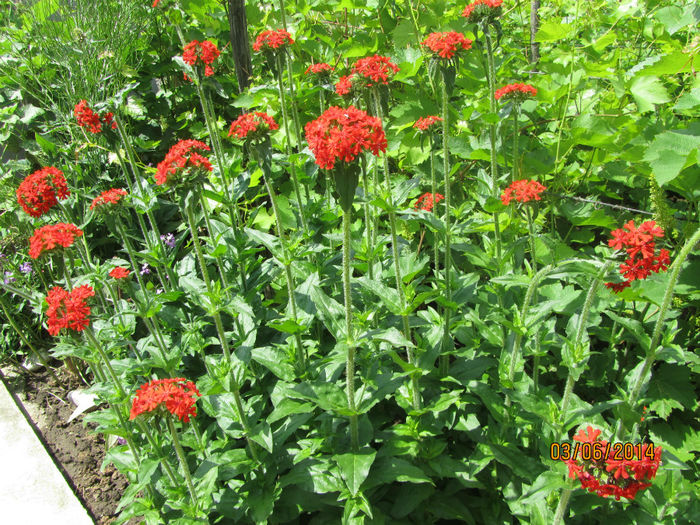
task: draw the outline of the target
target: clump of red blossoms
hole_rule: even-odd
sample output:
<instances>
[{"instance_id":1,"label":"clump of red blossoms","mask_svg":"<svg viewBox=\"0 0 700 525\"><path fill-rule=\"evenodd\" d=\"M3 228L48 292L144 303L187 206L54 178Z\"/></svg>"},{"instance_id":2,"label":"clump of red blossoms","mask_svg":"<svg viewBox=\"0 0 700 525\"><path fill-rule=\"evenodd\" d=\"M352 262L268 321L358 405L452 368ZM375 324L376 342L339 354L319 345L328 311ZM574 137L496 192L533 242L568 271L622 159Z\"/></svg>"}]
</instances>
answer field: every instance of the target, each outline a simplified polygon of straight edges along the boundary
<instances>
[{"instance_id":1,"label":"clump of red blossoms","mask_svg":"<svg viewBox=\"0 0 700 525\"><path fill-rule=\"evenodd\" d=\"M435 54L442 58L451 59L455 54L461 50L467 50L471 48L472 40L465 38L463 34L456 32L434 32L429 35L421 44L429 49Z\"/></svg>"},{"instance_id":2,"label":"clump of red blossoms","mask_svg":"<svg viewBox=\"0 0 700 525\"><path fill-rule=\"evenodd\" d=\"M325 169L332 169L339 159L350 163L364 150L370 150L375 156L387 149L387 141L380 119L369 115L363 111L352 106L345 108L333 106L328 109L317 119L308 123L305 127L305 135L310 148L315 156L317 165Z\"/></svg>"},{"instance_id":3,"label":"clump of red blossoms","mask_svg":"<svg viewBox=\"0 0 700 525\"><path fill-rule=\"evenodd\" d=\"M537 93L537 89L532 85L520 83L516 83L507 85L495 91L494 97L497 101L504 96L507 100L512 99L518 102L521 102L530 96L534 97Z\"/></svg>"},{"instance_id":4,"label":"clump of red blossoms","mask_svg":"<svg viewBox=\"0 0 700 525\"><path fill-rule=\"evenodd\" d=\"M57 204L59 199L63 200L71 195L62 171L54 167L46 167L36 171L25 178L20 184L16 192L18 202L27 214L33 217L39 217L48 211Z\"/></svg>"},{"instance_id":5,"label":"clump of red blossoms","mask_svg":"<svg viewBox=\"0 0 700 525\"><path fill-rule=\"evenodd\" d=\"M229 137L233 135L241 139L245 139L254 140L266 136L270 131L279 129L279 125L274 120L271 116L263 112L250 112L242 115L232 122L228 135Z\"/></svg>"},{"instance_id":6,"label":"clump of red blossoms","mask_svg":"<svg viewBox=\"0 0 700 525\"><path fill-rule=\"evenodd\" d=\"M352 79L354 75L351 74L346 76L341 76L337 83L335 85L335 90L336 94L343 96L349 94L352 88Z\"/></svg>"},{"instance_id":7,"label":"clump of red blossoms","mask_svg":"<svg viewBox=\"0 0 700 525\"><path fill-rule=\"evenodd\" d=\"M203 142L192 139L188 139L180 141L171 148L163 161L158 164L155 179L157 185L168 184L176 184L182 181L182 176L188 172L212 171L212 166L208 159L197 151L210 151L210 148Z\"/></svg>"},{"instance_id":8,"label":"clump of red blossoms","mask_svg":"<svg viewBox=\"0 0 700 525\"><path fill-rule=\"evenodd\" d=\"M535 180L519 180L514 182L507 188L501 196L502 204L507 205L513 200L523 203L533 200L541 200L540 194L547 188Z\"/></svg>"},{"instance_id":9,"label":"clump of red blossoms","mask_svg":"<svg viewBox=\"0 0 700 525\"><path fill-rule=\"evenodd\" d=\"M357 74L366 79L375 83L388 84L389 78L399 71L399 67L391 61L389 57L376 55L360 59L354 64L352 72ZM372 83L367 83L367 86L372 86Z\"/></svg>"},{"instance_id":10,"label":"clump of red blossoms","mask_svg":"<svg viewBox=\"0 0 700 525\"><path fill-rule=\"evenodd\" d=\"M56 336L64 329L71 329L77 331L82 331L89 325L89 321L88 317L91 311L86 302L88 298L94 296L94 291L90 286L82 285L69 292L60 287L53 287L48 293L46 300L49 306L47 311L48 323L48 331L52 336Z\"/></svg>"},{"instance_id":11,"label":"clump of red blossoms","mask_svg":"<svg viewBox=\"0 0 700 525\"><path fill-rule=\"evenodd\" d=\"M274 51L285 47L294 43L295 42L288 31L281 29L279 30L268 30L264 31L257 37L253 47L254 51L258 52L262 51Z\"/></svg>"},{"instance_id":12,"label":"clump of red blossoms","mask_svg":"<svg viewBox=\"0 0 700 525\"><path fill-rule=\"evenodd\" d=\"M94 210L96 208L100 209L110 207L110 205L117 205L123 196L129 195L126 190L118 188L112 188L103 192L97 197L93 200L90 206L90 210Z\"/></svg>"},{"instance_id":13,"label":"clump of red blossoms","mask_svg":"<svg viewBox=\"0 0 700 525\"><path fill-rule=\"evenodd\" d=\"M632 281L646 278L653 272L657 273L666 270L670 262L670 253L662 248L656 256L655 251L655 238L663 238L664 230L656 225L655 221L645 221L637 229L631 219L624 227L611 232L612 238L608 241L609 246L617 250L624 249L627 253L628 257L624 263L620 265L620 272L626 280L620 283L606 282L605 286L617 293L630 286Z\"/></svg>"},{"instance_id":14,"label":"clump of red blossoms","mask_svg":"<svg viewBox=\"0 0 700 525\"><path fill-rule=\"evenodd\" d=\"M602 431L589 426L585 430L581 429L573 439L582 443L591 444L591 454L578 453L578 457L573 457L565 461L569 470L569 477L581 481L581 487L602 497L612 496L619 501L621 497L633 500L638 492L651 486L650 482L656 475L661 459L662 449L646 443L632 447L632 454L617 447L609 447L607 441L598 439ZM584 460L584 454L588 459Z\"/></svg>"},{"instance_id":15,"label":"clump of red blossoms","mask_svg":"<svg viewBox=\"0 0 700 525\"><path fill-rule=\"evenodd\" d=\"M130 274L130 270L126 268L122 267L114 267L109 273L110 276L115 279L122 279L128 277Z\"/></svg>"},{"instance_id":16,"label":"clump of red blossoms","mask_svg":"<svg viewBox=\"0 0 700 525\"><path fill-rule=\"evenodd\" d=\"M421 131L427 131L434 127L438 123L442 121L443 119L437 116L429 116L427 117L420 118L414 123L413 127Z\"/></svg>"},{"instance_id":17,"label":"clump of red blossoms","mask_svg":"<svg viewBox=\"0 0 700 525\"><path fill-rule=\"evenodd\" d=\"M415 210L423 210L428 212L432 211L435 204L444 199L444 195L437 193L433 194L428 192L419 197L414 207Z\"/></svg>"},{"instance_id":18,"label":"clump of red blossoms","mask_svg":"<svg viewBox=\"0 0 700 525\"><path fill-rule=\"evenodd\" d=\"M59 223L52 225L47 225L36 229L29 241L30 245L29 254L31 258L36 259L42 254L59 246L66 248L71 246L74 242L76 238L83 235L83 231L78 228L73 224Z\"/></svg>"},{"instance_id":19,"label":"clump of red blossoms","mask_svg":"<svg viewBox=\"0 0 700 525\"><path fill-rule=\"evenodd\" d=\"M130 413L130 421L142 414L152 412L163 408L187 424L190 420L190 416L195 417L197 413L195 396L201 396L194 383L183 378L171 378L167 379L153 380L143 385L137 390Z\"/></svg>"},{"instance_id":20,"label":"clump of red blossoms","mask_svg":"<svg viewBox=\"0 0 700 525\"><path fill-rule=\"evenodd\" d=\"M96 134L101 132L103 123L115 130L117 127L116 121L113 120L114 115L111 111L100 116L89 107L86 100L82 100L74 107L74 114L77 120L79 126L87 128L92 133Z\"/></svg>"},{"instance_id":21,"label":"clump of red blossoms","mask_svg":"<svg viewBox=\"0 0 700 525\"><path fill-rule=\"evenodd\" d=\"M501 14L501 10L502 0L476 0L465 7L462 13L462 16L467 18L469 22L478 23L478 22L492 20Z\"/></svg>"},{"instance_id":22,"label":"clump of red blossoms","mask_svg":"<svg viewBox=\"0 0 700 525\"><path fill-rule=\"evenodd\" d=\"M185 45L182 57L184 62L193 67L200 61L204 66L204 72L205 76L212 76L214 71L211 65L216 58L221 54L217 47L213 42L207 40L200 42L195 40Z\"/></svg>"},{"instance_id":23,"label":"clump of red blossoms","mask_svg":"<svg viewBox=\"0 0 700 525\"><path fill-rule=\"evenodd\" d=\"M312 74L319 75L328 74L335 69L327 63L317 63L309 65L305 72L306 75Z\"/></svg>"}]
</instances>

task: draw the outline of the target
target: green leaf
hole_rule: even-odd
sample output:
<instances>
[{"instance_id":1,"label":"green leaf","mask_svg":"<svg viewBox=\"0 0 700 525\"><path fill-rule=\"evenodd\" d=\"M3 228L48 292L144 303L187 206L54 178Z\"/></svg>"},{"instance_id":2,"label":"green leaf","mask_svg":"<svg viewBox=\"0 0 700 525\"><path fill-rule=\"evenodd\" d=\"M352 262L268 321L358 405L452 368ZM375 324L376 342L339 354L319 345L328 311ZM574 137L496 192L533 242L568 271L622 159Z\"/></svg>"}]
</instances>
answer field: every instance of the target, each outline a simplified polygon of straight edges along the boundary
<instances>
[{"instance_id":1,"label":"green leaf","mask_svg":"<svg viewBox=\"0 0 700 525\"><path fill-rule=\"evenodd\" d=\"M288 357L284 351L274 347L260 347L251 349L251 358L265 367L273 373L277 377L286 381L293 381L295 377L294 369L292 365L287 362Z\"/></svg>"},{"instance_id":2,"label":"green leaf","mask_svg":"<svg viewBox=\"0 0 700 525\"><path fill-rule=\"evenodd\" d=\"M674 34L685 27L692 24L696 25L699 21L694 12L697 8L697 5L693 6L692 2L683 9L678 6L667 6L660 9L653 16L662 23L670 35Z\"/></svg>"},{"instance_id":3,"label":"green leaf","mask_svg":"<svg viewBox=\"0 0 700 525\"><path fill-rule=\"evenodd\" d=\"M652 168L655 177L659 185L663 186L677 177L682 169L697 159L698 148L700 148L700 127L696 124L685 129L669 131L665 131L657 135L647 149L643 158Z\"/></svg>"},{"instance_id":4,"label":"green leaf","mask_svg":"<svg viewBox=\"0 0 700 525\"><path fill-rule=\"evenodd\" d=\"M350 453L332 456L338 465L341 476L345 482L349 490L354 497L358 494L360 487L367 477L376 456L376 452L374 449L366 448L356 453Z\"/></svg>"},{"instance_id":5,"label":"green leaf","mask_svg":"<svg viewBox=\"0 0 700 525\"><path fill-rule=\"evenodd\" d=\"M387 485L394 482L427 483L433 484L432 480L422 469L406 460L401 458L390 456L379 457L373 465L372 474L365 484L365 490L382 485Z\"/></svg>"},{"instance_id":6,"label":"green leaf","mask_svg":"<svg viewBox=\"0 0 700 525\"><path fill-rule=\"evenodd\" d=\"M302 333L307 330L307 326L302 325L291 319L286 319L281 322L268 322L268 326L277 330L281 332L291 334Z\"/></svg>"},{"instance_id":7,"label":"green leaf","mask_svg":"<svg viewBox=\"0 0 700 525\"><path fill-rule=\"evenodd\" d=\"M540 27L535 37L535 42L548 42L560 40L565 38L571 34L573 27L571 24L564 24L556 22L544 22Z\"/></svg>"},{"instance_id":8,"label":"green leaf","mask_svg":"<svg viewBox=\"0 0 700 525\"><path fill-rule=\"evenodd\" d=\"M55 153L56 149L56 145L52 142L45 138L37 132L35 132L35 139L37 143L45 153L50 154Z\"/></svg>"},{"instance_id":9,"label":"green leaf","mask_svg":"<svg viewBox=\"0 0 700 525\"><path fill-rule=\"evenodd\" d=\"M388 287L379 281L371 280L367 277L363 276L354 280L368 291L375 294L381 300L383 305L387 307L394 315L401 315L401 305L398 293L396 290Z\"/></svg>"},{"instance_id":10,"label":"green leaf","mask_svg":"<svg viewBox=\"0 0 700 525\"><path fill-rule=\"evenodd\" d=\"M255 426L247 436L254 441L259 444L269 452L272 453L273 451L273 439L271 430L270 425L266 422L262 422Z\"/></svg>"},{"instance_id":11,"label":"green leaf","mask_svg":"<svg viewBox=\"0 0 700 525\"><path fill-rule=\"evenodd\" d=\"M647 396L651 401L648 408L658 413L661 418L667 419L673 409L694 409L697 403L693 384L687 367L664 363L653 374Z\"/></svg>"},{"instance_id":12,"label":"green leaf","mask_svg":"<svg viewBox=\"0 0 700 525\"><path fill-rule=\"evenodd\" d=\"M636 76L632 82L629 89L637 104L639 112L643 113L654 110L654 105L666 103L671 100L665 87L659 78L655 76Z\"/></svg>"}]
</instances>

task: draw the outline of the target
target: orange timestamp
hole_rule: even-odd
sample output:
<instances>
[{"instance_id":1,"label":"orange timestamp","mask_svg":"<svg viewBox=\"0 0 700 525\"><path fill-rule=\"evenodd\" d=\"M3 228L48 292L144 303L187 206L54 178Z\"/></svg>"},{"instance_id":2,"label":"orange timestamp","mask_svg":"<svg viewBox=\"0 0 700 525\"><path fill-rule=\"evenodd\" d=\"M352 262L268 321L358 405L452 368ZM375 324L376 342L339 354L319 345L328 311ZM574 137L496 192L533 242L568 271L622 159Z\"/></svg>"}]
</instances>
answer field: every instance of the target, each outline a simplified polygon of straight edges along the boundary
<instances>
[{"instance_id":1,"label":"orange timestamp","mask_svg":"<svg viewBox=\"0 0 700 525\"><path fill-rule=\"evenodd\" d=\"M617 461L630 461L636 459L645 459L654 460L654 448L653 443L643 443L619 442L611 443L603 441L589 442L576 442L572 444L567 442L553 442L550 446L550 459L567 461L573 459L580 459L584 461L599 461L605 459L611 459Z\"/></svg>"}]
</instances>

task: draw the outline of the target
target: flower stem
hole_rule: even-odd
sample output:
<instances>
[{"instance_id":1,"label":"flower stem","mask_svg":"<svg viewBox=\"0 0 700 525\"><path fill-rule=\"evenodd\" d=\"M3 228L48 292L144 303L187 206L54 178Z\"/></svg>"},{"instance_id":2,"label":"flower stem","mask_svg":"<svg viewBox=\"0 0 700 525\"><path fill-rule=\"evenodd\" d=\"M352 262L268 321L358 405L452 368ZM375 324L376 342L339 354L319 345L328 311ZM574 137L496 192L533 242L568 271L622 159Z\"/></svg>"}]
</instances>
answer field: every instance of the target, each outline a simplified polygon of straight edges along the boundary
<instances>
[{"instance_id":1,"label":"flower stem","mask_svg":"<svg viewBox=\"0 0 700 525\"><path fill-rule=\"evenodd\" d=\"M449 158L448 139L449 120L448 99L446 87L446 80L443 75L441 86L442 103L443 133L443 154L445 210L445 240L444 273L445 297L449 304L452 299L451 276L451 227L450 223L451 215L451 192ZM450 331L451 307L447 305L444 309L444 329L442 343L442 352L439 359L439 376L444 377L448 374L449 366L449 355L446 353L452 349Z\"/></svg>"},{"instance_id":2,"label":"flower stem","mask_svg":"<svg viewBox=\"0 0 700 525\"><path fill-rule=\"evenodd\" d=\"M366 160L364 156L361 156L361 167L363 190L365 197L363 205L365 220L365 231L367 247L367 253L368 275L371 281L374 279L374 247L372 241L373 236L372 229L372 224L370 212L370 207L368 201L369 191L367 173Z\"/></svg>"},{"instance_id":3,"label":"flower stem","mask_svg":"<svg viewBox=\"0 0 700 525\"><path fill-rule=\"evenodd\" d=\"M697 229L690 239L686 242L671 266L669 279L658 315L648 351L641 370L634 383L629 396L628 403L633 409L637 401L646 377L649 373L656 357L662 330L665 323L666 313L672 301L674 289L679 276L682 264L695 246L700 240L700 229ZM620 418L615 434L615 439L619 440L624 430L624 426Z\"/></svg>"},{"instance_id":4,"label":"flower stem","mask_svg":"<svg viewBox=\"0 0 700 525\"><path fill-rule=\"evenodd\" d=\"M437 183L435 165L435 153L434 155L435 142L433 133L431 131L430 140L430 163L431 185L431 189L433 200L433 214L437 216L437 204L435 201L435 197L437 193ZM433 256L434 260L433 262L435 279L437 283L439 272L439 249L438 236L434 234L433 241Z\"/></svg>"},{"instance_id":5,"label":"flower stem","mask_svg":"<svg viewBox=\"0 0 700 525\"><path fill-rule=\"evenodd\" d=\"M520 107L519 103L515 102L513 104L513 152L511 180L513 182L519 179L519 173L520 169L518 155L519 128L518 127Z\"/></svg>"},{"instance_id":6,"label":"flower stem","mask_svg":"<svg viewBox=\"0 0 700 525\"><path fill-rule=\"evenodd\" d=\"M343 286L345 309L346 341L347 346L346 361L346 392L349 408L352 413L350 416L350 432L352 451L359 451L359 440L358 417L356 414L354 377L355 373L355 344L352 326L352 303L350 287L350 276L351 272L350 261L350 230L352 207L351 205L347 210L343 210L343 248L342 252L343 274Z\"/></svg>"},{"instance_id":7,"label":"flower stem","mask_svg":"<svg viewBox=\"0 0 700 525\"><path fill-rule=\"evenodd\" d=\"M190 471L184 451L181 445L174 425L172 420L172 416L168 414L166 417L171 436L173 440L174 447L184 472L185 478L192 501L196 510L198 506L198 503L194 486L192 480Z\"/></svg>"},{"instance_id":8,"label":"flower stem","mask_svg":"<svg viewBox=\"0 0 700 525\"><path fill-rule=\"evenodd\" d=\"M212 289L208 271L204 257L201 249L199 236L197 232L192 211L191 206L183 203L185 213L190 231L193 238L193 246L207 290L211 295ZM230 362L231 356L227 340L225 334L221 317L219 311L214 311L212 315L225 358Z\"/></svg>"},{"instance_id":9,"label":"flower stem","mask_svg":"<svg viewBox=\"0 0 700 525\"><path fill-rule=\"evenodd\" d=\"M572 493L572 489L564 489L561 495L556 509L554 518L553 525L558 525L561 523L565 513L567 509L568 503Z\"/></svg>"},{"instance_id":10,"label":"flower stem","mask_svg":"<svg viewBox=\"0 0 700 525\"><path fill-rule=\"evenodd\" d=\"M490 113L496 114L495 95L495 70L493 54L493 47L491 37L488 26L484 26L484 36L486 44L488 67L488 79L489 95ZM490 150L490 157L492 181L492 197L498 198L498 172L496 152L496 124L489 124ZM497 264L500 270L502 256L499 216L499 212L494 210L494 230L496 245Z\"/></svg>"}]
</instances>

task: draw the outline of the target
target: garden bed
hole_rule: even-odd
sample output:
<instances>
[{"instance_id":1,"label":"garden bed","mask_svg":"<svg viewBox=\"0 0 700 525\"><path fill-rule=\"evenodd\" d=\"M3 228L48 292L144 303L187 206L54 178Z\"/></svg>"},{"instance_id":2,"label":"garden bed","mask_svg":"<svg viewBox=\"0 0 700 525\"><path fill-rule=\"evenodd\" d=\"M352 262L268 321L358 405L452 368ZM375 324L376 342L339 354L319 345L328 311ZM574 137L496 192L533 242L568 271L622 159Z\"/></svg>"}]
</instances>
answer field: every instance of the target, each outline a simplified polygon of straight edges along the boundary
<instances>
[{"instance_id":1,"label":"garden bed","mask_svg":"<svg viewBox=\"0 0 700 525\"><path fill-rule=\"evenodd\" d=\"M118 503L128 483L125 477L110 464L102 472L101 467L105 455L105 443L103 435L94 433L91 425L83 426L81 415L69 423L68 418L76 407L67 397L71 391L85 386L63 368L55 369L60 383L44 369L34 374L19 374L8 368L1 370L8 388L20 401L33 423L34 429L39 431L41 441L78 498L97 525L105 525L114 522Z\"/></svg>"}]
</instances>

